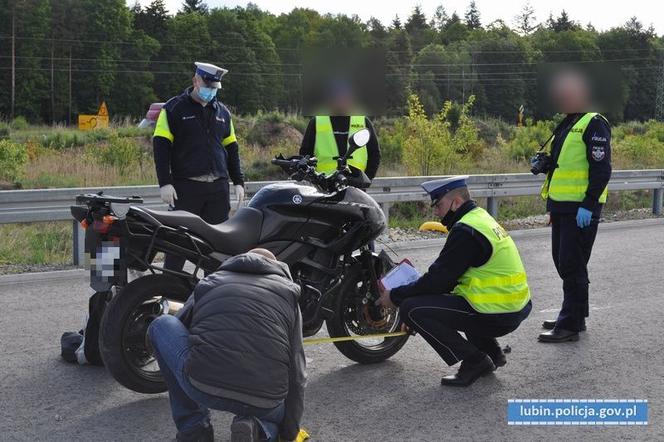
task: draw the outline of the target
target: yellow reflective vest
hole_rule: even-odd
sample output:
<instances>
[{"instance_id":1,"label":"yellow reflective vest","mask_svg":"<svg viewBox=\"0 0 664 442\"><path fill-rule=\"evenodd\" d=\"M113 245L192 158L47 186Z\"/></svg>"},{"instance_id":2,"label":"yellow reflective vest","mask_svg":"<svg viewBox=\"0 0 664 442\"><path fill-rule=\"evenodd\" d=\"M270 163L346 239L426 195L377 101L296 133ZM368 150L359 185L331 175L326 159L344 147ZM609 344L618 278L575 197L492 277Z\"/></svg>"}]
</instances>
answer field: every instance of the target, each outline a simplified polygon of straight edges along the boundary
<instances>
[{"instance_id":1,"label":"yellow reflective vest","mask_svg":"<svg viewBox=\"0 0 664 442\"><path fill-rule=\"evenodd\" d=\"M339 152L332 126L331 120L329 116L315 116L315 134L314 155L318 160L316 168L317 172L321 172L329 175L337 169L337 161L333 158L339 156ZM368 152L366 146L360 148L353 153L352 158L347 161L347 164L363 171L367 170ZM356 132L366 127L365 120L365 116L351 116L348 134L349 138Z\"/></svg>"},{"instance_id":2,"label":"yellow reflective vest","mask_svg":"<svg viewBox=\"0 0 664 442\"><path fill-rule=\"evenodd\" d=\"M462 275L452 293L464 297L476 312L489 314L508 313L517 312L524 308L530 299L530 295L526 273L516 246L512 239L502 226L484 209L477 207L463 216L458 222L470 226L484 236L492 246L492 254L488 261L480 267L471 267Z\"/></svg>"},{"instance_id":3,"label":"yellow reflective vest","mask_svg":"<svg viewBox=\"0 0 664 442\"><path fill-rule=\"evenodd\" d=\"M587 146L583 139L583 135L589 123L599 113L586 113L576 122L567 135L562 145L556 168L548 174L541 190L541 197L545 199L549 198L554 201L563 202L580 202L584 200L589 183L589 163L587 157ZM599 198L599 203L606 203L609 188L605 188Z\"/></svg>"}]
</instances>

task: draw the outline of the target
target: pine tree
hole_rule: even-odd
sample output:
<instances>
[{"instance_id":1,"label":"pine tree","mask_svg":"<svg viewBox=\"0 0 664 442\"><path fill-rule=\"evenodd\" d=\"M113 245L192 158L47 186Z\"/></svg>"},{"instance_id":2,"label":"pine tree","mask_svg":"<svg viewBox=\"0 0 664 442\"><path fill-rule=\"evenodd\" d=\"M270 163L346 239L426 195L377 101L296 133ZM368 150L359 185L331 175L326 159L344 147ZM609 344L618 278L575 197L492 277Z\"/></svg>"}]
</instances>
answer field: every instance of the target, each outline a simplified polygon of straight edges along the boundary
<instances>
[{"instance_id":1,"label":"pine tree","mask_svg":"<svg viewBox=\"0 0 664 442\"><path fill-rule=\"evenodd\" d=\"M515 16L515 25L516 29L520 34L524 35L528 35L534 31L538 27L535 23L536 19L534 10L529 1L523 7L519 15Z\"/></svg>"},{"instance_id":2,"label":"pine tree","mask_svg":"<svg viewBox=\"0 0 664 442\"><path fill-rule=\"evenodd\" d=\"M184 0L181 12L184 14L193 13L197 13L206 14L208 11L208 7L206 3L202 0Z\"/></svg>"},{"instance_id":3,"label":"pine tree","mask_svg":"<svg viewBox=\"0 0 664 442\"><path fill-rule=\"evenodd\" d=\"M398 15L397 14L393 20L391 25L393 29L401 29L402 25Z\"/></svg>"},{"instance_id":4,"label":"pine tree","mask_svg":"<svg viewBox=\"0 0 664 442\"><path fill-rule=\"evenodd\" d=\"M159 40L163 37L166 29L166 21L168 17L165 5L164 0L153 0L145 9L141 10L139 5L138 12L136 14L136 6L132 10L134 17L134 27L143 31L148 35Z\"/></svg>"},{"instance_id":5,"label":"pine tree","mask_svg":"<svg viewBox=\"0 0 664 442\"><path fill-rule=\"evenodd\" d=\"M431 27L438 31L442 30L449 19L449 18L443 6L444 5L439 5L436 9L432 21L432 25Z\"/></svg>"},{"instance_id":6,"label":"pine tree","mask_svg":"<svg viewBox=\"0 0 664 442\"><path fill-rule=\"evenodd\" d=\"M581 27L578 24L570 19L566 11L562 10L561 14L555 21L550 17L547 23L549 28L556 32L572 31L577 30Z\"/></svg>"},{"instance_id":7,"label":"pine tree","mask_svg":"<svg viewBox=\"0 0 664 442\"><path fill-rule=\"evenodd\" d=\"M468 28L473 29L477 29L481 28L480 14L478 9L474 0L470 2L469 7L465 15L465 21Z\"/></svg>"}]
</instances>

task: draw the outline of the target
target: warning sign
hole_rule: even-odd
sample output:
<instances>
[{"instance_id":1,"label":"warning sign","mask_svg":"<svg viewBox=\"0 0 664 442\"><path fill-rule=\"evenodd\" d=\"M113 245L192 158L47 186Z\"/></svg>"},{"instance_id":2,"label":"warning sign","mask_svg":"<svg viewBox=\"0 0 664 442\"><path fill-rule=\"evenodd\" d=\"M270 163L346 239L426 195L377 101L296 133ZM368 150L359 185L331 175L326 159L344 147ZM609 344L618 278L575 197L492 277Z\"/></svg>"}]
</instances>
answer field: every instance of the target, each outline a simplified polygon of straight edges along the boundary
<instances>
[{"instance_id":1,"label":"warning sign","mask_svg":"<svg viewBox=\"0 0 664 442\"><path fill-rule=\"evenodd\" d=\"M96 129L103 128L108 128L109 122L109 116L107 107L104 101L100 106L96 115L90 115L80 114L78 117L78 128L83 131Z\"/></svg>"},{"instance_id":2,"label":"warning sign","mask_svg":"<svg viewBox=\"0 0 664 442\"><path fill-rule=\"evenodd\" d=\"M102 116L108 117L109 116L107 108L105 101L103 102L102 102L99 108L98 113L97 115Z\"/></svg>"},{"instance_id":3,"label":"warning sign","mask_svg":"<svg viewBox=\"0 0 664 442\"><path fill-rule=\"evenodd\" d=\"M108 128L109 119L108 116L94 115L78 115L78 128L83 131L96 129L101 128Z\"/></svg>"}]
</instances>

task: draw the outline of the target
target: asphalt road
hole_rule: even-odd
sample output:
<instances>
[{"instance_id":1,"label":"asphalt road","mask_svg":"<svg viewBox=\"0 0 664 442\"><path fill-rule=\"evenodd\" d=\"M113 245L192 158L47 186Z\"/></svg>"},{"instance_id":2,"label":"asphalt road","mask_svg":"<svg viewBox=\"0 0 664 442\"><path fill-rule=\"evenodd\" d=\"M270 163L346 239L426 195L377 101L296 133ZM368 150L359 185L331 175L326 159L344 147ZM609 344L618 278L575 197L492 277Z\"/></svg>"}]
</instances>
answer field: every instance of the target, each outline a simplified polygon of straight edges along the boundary
<instances>
[{"instance_id":1,"label":"asphalt road","mask_svg":"<svg viewBox=\"0 0 664 442\"><path fill-rule=\"evenodd\" d=\"M533 312L517 331L500 341L512 347L507 366L465 389L441 388L439 377L455 368L448 368L419 336L411 339L400 353L384 364L364 367L348 361L330 345L307 347L309 381L304 422L314 441L562 440L664 440L664 348L661 329L664 306L664 219L601 225L591 265L591 315L587 330L579 342L556 345L536 343L542 319L554 317L561 300L561 284L552 265L547 229L513 232L527 269L534 302ZM0 441L60 440L65 441L150 441L173 440L175 434L166 393L151 396L134 393L120 386L101 368L65 364L59 357L59 341L62 331L77 329L81 322L87 295L86 282L77 272L70 272L68 278L50 279L50 275L0 278ZM649 425L639 427L516 427L506 425L507 400L511 398L558 398L649 399ZM441 241L411 243L399 252L423 270L441 248ZM228 440L231 415L215 411L212 416L218 440Z\"/></svg>"}]
</instances>

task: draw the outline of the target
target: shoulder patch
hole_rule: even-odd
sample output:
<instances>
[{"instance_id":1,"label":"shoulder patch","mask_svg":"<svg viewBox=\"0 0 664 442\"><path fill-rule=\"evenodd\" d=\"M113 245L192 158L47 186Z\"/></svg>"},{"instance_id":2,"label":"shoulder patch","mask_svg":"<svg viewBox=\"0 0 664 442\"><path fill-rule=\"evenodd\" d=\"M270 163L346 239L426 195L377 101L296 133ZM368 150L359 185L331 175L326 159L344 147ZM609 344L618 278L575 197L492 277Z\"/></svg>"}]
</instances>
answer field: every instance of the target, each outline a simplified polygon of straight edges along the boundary
<instances>
[{"instance_id":1,"label":"shoulder patch","mask_svg":"<svg viewBox=\"0 0 664 442\"><path fill-rule=\"evenodd\" d=\"M599 162L603 160L605 158L606 154L605 150L605 146L601 145L593 145L591 155L594 161Z\"/></svg>"}]
</instances>

